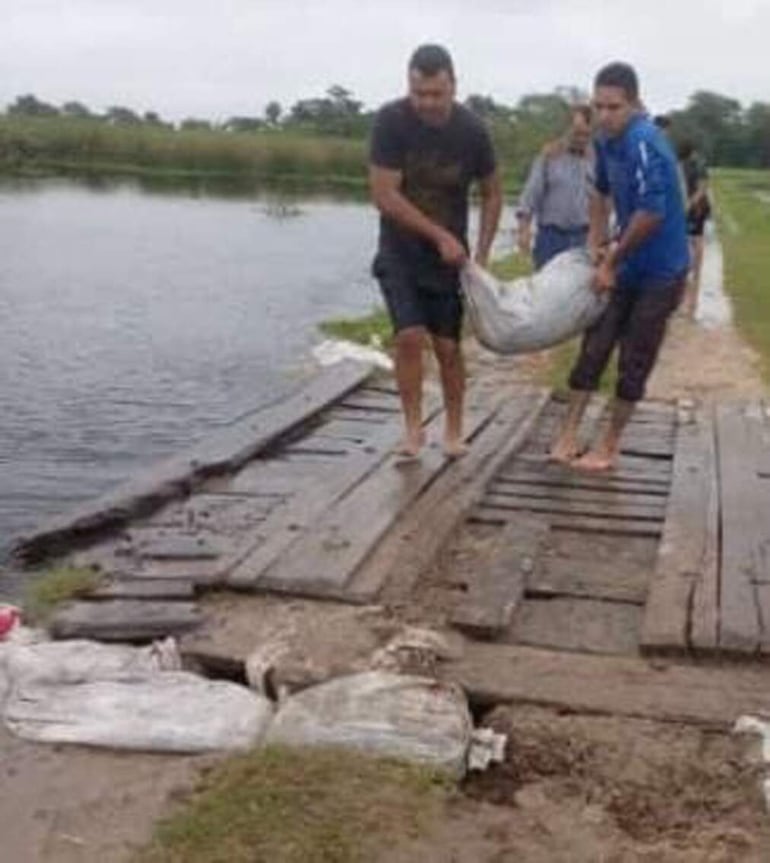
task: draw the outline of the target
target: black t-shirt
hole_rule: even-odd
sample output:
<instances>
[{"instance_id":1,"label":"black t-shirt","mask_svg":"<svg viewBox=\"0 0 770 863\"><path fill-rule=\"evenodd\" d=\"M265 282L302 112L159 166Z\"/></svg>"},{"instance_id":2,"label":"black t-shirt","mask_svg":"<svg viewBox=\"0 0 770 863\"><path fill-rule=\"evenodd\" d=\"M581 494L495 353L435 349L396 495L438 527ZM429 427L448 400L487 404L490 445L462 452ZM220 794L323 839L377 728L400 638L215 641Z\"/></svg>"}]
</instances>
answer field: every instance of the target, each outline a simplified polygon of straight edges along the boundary
<instances>
[{"instance_id":1,"label":"black t-shirt","mask_svg":"<svg viewBox=\"0 0 770 863\"><path fill-rule=\"evenodd\" d=\"M421 121L408 100L404 98L387 104L380 109L376 116L371 140L370 161L373 166L402 171L403 178L401 190L405 197L430 219L443 226L467 246L468 200L469 186L473 181L487 177L496 169L495 157L489 133L481 120L463 106L455 104L447 124L434 128ZM432 267L441 263L439 253L431 242L397 224L386 216L381 216L379 246L380 252L398 255L407 264Z\"/></svg>"}]
</instances>

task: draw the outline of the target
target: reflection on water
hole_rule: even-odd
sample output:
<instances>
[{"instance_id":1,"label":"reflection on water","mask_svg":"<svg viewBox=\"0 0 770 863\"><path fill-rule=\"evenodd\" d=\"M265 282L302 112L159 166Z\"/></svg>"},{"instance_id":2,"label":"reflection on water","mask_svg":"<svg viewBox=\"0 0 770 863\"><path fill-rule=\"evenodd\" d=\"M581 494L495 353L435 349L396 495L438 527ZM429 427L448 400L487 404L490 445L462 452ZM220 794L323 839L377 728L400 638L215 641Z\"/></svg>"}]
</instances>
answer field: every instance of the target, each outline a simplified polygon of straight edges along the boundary
<instances>
[{"instance_id":1,"label":"reflection on water","mask_svg":"<svg viewBox=\"0 0 770 863\"><path fill-rule=\"evenodd\" d=\"M106 490L148 463L195 441L208 430L286 392L314 371L309 350L320 338L315 325L327 317L367 312L378 298L369 270L376 229L376 216L365 203L318 198L287 201L249 195L212 197L208 192L149 194L137 185L94 180L88 183L13 181L0 184L0 547L15 533L32 528L42 518Z\"/></svg>"}]
</instances>

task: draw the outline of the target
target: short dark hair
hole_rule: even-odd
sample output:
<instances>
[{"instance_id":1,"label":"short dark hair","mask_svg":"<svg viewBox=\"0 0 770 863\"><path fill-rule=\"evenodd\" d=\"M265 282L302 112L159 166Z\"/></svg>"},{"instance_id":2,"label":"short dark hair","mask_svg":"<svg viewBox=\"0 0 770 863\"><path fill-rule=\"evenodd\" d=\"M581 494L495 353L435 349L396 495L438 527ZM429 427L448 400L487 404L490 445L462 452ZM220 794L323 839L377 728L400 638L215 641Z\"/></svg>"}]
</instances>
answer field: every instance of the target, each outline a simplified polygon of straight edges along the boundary
<instances>
[{"instance_id":1,"label":"short dark hair","mask_svg":"<svg viewBox=\"0 0 770 863\"><path fill-rule=\"evenodd\" d=\"M591 125L593 121L593 111L590 104L582 103L575 103L570 106L570 113L571 117L580 116L587 124Z\"/></svg>"},{"instance_id":2,"label":"short dark hair","mask_svg":"<svg viewBox=\"0 0 770 863\"><path fill-rule=\"evenodd\" d=\"M637 102L639 95L639 86L637 74L632 66L624 62L614 62L603 66L596 75L594 81L594 87L615 87L621 89L630 101Z\"/></svg>"},{"instance_id":3,"label":"short dark hair","mask_svg":"<svg viewBox=\"0 0 770 863\"><path fill-rule=\"evenodd\" d=\"M671 120L669 116L664 114L658 114L653 119L654 124L659 128L665 130L669 129L671 126Z\"/></svg>"},{"instance_id":4,"label":"short dark hair","mask_svg":"<svg viewBox=\"0 0 770 863\"><path fill-rule=\"evenodd\" d=\"M455 80L454 66L451 56L447 49L440 45L434 44L425 44L418 47L411 56L408 67L410 71L415 70L428 78L438 74L446 70L451 80Z\"/></svg>"}]
</instances>

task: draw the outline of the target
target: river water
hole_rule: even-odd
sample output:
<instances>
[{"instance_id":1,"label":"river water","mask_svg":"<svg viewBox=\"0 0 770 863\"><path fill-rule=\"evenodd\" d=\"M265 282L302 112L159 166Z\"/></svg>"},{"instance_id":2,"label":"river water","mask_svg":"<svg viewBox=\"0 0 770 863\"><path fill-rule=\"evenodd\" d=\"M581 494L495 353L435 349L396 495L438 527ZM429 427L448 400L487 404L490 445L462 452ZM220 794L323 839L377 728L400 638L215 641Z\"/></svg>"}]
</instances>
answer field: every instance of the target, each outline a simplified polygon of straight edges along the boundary
<instances>
[{"instance_id":1,"label":"river water","mask_svg":"<svg viewBox=\"0 0 770 863\"><path fill-rule=\"evenodd\" d=\"M376 215L366 203L320 199L295 201L287 207L271 198L149 193L129 184L91 187L66 181L5 181L0 184L0 549L45 518L106 490L157 459L185 448L210 430L291 391L316 371L310 350L322 338L316 325L328 317L366 312L379 300L369 269L376 229Z\"/></svg>"}]
</instances>

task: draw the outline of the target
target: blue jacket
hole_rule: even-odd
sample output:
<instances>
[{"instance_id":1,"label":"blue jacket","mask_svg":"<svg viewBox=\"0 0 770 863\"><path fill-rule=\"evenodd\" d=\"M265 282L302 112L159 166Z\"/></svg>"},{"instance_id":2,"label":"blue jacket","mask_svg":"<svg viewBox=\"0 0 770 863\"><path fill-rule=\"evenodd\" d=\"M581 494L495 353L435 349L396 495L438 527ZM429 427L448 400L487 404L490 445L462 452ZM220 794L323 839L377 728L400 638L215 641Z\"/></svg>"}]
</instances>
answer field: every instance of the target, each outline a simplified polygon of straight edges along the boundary
<instances>
[{"instance_id":1,"label":"blue jacket","mask_svg":"<svg viewBox=\"0 0 770 863\"><path fill-rule=\"evenodd\" d=\"M600 135L596 142L596 188L602 195L611 195L620 233L625 231L635 211L651 212L662 217L662 221L652 235L621 261L618 276L621 286L642 288L652 284L669 282L684 276L689 267L689 256L685 214L675 155L667 139L645 114L640 113L632 117L623 133L616 137Z\"/></svg>"}]
</instances>

